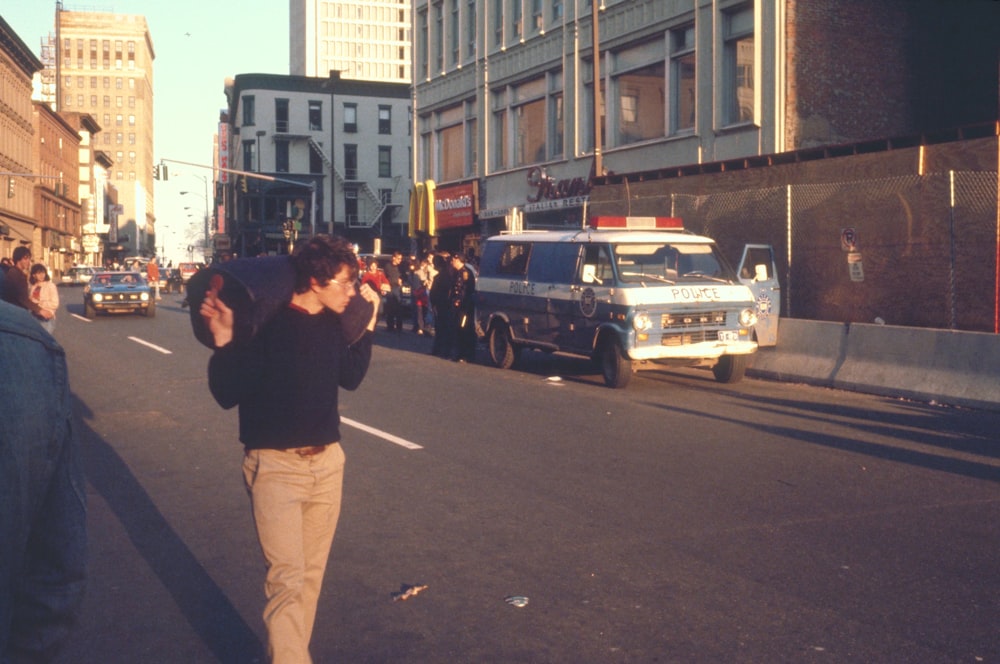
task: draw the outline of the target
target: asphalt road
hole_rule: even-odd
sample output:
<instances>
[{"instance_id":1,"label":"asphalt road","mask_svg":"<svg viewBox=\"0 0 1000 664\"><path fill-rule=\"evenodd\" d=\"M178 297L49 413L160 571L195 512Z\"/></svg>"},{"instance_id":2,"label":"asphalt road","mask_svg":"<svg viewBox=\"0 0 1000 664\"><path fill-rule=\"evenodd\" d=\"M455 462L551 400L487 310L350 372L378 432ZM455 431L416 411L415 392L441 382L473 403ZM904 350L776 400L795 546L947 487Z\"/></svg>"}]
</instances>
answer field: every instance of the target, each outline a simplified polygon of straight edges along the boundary
<instances>
[{"instance_id":1,"label":"asphalt road","mask_svg":"<svg viewBox=\"0 0 1000 664\"><path fill-rule=\"evenodd\" d=\"M348 458L344 503L312 642L315 662L909 662L1000 662L1000 415L760 380L720 386L703 370L640 373L626 390L609 390L586 361L532 353L511 372L430 357L429 338L389 334L380 328L372 366L364 385L342 397L343 443ZM221 411L208 393L205 375L209 351L195 341L177 295L165 295L155 319L120 316L83 320L81 290L65 287L56 336L67 350L89 483L91 576L83 618L59 661L64 664L238 662L263 661L263 568L240 475L235 411ZM402 603L390 599L402 584L427 584L426 591ZM514 595L528 598L523 608L504 601Z\"/></svg>"}]
</instances>

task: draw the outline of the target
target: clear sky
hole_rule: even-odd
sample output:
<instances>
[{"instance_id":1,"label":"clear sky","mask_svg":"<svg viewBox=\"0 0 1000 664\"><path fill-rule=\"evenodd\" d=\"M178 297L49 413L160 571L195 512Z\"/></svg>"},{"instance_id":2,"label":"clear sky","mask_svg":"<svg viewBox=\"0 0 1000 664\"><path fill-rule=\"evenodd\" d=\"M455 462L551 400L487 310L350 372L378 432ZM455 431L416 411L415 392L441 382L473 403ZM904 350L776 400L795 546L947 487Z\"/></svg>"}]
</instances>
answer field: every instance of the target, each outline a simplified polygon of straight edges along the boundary
<instances>
[{"instance_id":1,"label":"clear sky","mask_svg":"<svg viewBox=\"0 0 1000 664\"><path fill-rule=\"evenodd\" d=\"M154 47L154 159L166 158L207 165L212 164L212 136L216 134L219 112L226 107L225 80L241 73L288 74L289 51L288 42L289 7L287 0L268 0L242 5L216 0L120 0L106 5L94 0L87 3L64 2L63 8L70 11L92 11L145 16ZM170 165L170 180L156 183L157 246L167 246L166 257L180 260L179 247L189 242L192 231L201 232L204 209L204 176L211 180L211 171ZM0 15L38 57L42 39L54 32L55 0L0 0ZM187 189L200 194L179 195Z\"/></svg>"}]
</instances>

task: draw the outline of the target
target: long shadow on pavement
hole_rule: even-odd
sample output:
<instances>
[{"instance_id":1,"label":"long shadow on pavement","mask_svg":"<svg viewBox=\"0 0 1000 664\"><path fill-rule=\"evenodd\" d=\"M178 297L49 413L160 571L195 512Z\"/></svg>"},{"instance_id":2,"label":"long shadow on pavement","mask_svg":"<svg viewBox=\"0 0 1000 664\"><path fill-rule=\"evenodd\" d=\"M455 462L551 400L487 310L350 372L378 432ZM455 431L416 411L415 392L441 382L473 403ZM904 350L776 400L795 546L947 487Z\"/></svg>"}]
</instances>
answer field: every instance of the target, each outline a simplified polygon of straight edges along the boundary
<instances>
[{"instance_id":1,"label":"long shadow on pavement","mask_svg":"<svg viewBox=\"0 0 1000 664\"><path fill-rule=\"evenodd\" d=\"M88 426L81 416L79 437L87 479L95 491L102 496L116 516L138 552L172 597L185 619L219 661L233 664L266 660L264 650L257 636L184 542L173 529L125 462L110 444ZM87 413L87 406L75 396L77 413Z\"/></svg>"}]
</instances>

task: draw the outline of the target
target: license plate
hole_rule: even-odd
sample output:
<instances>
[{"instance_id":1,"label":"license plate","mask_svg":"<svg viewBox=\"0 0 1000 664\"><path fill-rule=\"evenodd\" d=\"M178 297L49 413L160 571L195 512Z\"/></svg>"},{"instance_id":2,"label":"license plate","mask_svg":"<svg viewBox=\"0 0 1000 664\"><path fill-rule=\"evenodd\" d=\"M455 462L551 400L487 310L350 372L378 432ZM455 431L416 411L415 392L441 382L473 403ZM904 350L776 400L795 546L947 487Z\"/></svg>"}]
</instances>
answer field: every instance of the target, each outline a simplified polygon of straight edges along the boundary
<instances>
[{"instance_id":1,"label":"license plate","mask_svg":"<svg viewBox=\"0 0 1000 664\"><path fill-rule=\"evenodd\" d=\"M738 331L728 330L718 331L718 340L722 342L735 342L739 340L739 335Z\"/></svg>"}]
</instances>

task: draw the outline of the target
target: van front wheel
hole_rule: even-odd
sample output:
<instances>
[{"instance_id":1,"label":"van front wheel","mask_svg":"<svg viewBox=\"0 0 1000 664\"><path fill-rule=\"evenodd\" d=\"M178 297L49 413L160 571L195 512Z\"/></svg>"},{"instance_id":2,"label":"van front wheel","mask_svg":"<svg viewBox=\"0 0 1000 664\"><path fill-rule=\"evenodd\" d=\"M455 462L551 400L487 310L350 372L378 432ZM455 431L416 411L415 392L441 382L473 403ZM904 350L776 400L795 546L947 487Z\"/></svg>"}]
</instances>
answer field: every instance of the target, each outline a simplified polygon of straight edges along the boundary
<instances>
[{"instance_id":1,"label":"van front wheel","mask_svg":"<svg viewBox=\"0 0 1000 664\"><path fill-rule=\"evenodd\" d=\"M488 351L491 362L497 367L503 369L508 369L512 367L518 355L518 348L513 342L508 327L503 324L497 324L492 327L488 334Z\"/></svg>"},{"instance_id":2,"label":"van front wheel","mask_svg":"<svg viewBox=\"0 0 1000 664\"><path fill-rule=\"evenodd\" d=\"M627 357L618 340L609 340L602 347L600 357L603 376L606 386L613 388L625 388L632 376L632 361Z\"/></svg>"},{"instance_id":3,"label":"van front wheel","mask_svg":"<svg viewBox=\"0 0 1000 664\"><path fill-rule=\"evenodd\" d=\"M735 383L743 380L748 363L749 355L722 355L719 360L712 370L716 380L722 383Z\"/></svg>"}]
</instances>

